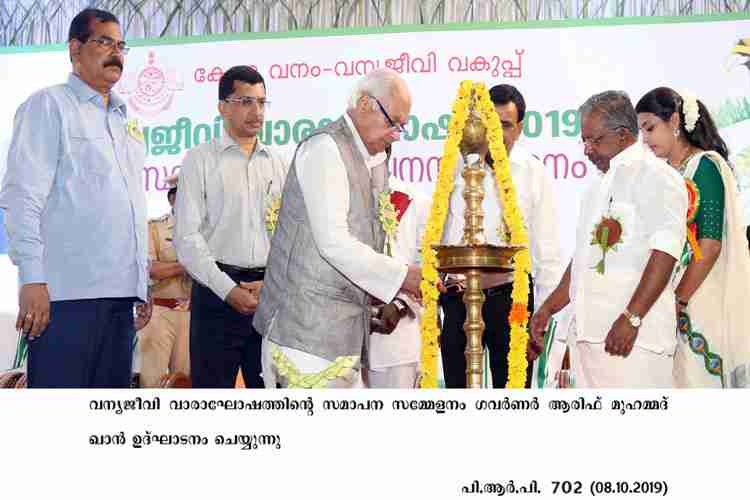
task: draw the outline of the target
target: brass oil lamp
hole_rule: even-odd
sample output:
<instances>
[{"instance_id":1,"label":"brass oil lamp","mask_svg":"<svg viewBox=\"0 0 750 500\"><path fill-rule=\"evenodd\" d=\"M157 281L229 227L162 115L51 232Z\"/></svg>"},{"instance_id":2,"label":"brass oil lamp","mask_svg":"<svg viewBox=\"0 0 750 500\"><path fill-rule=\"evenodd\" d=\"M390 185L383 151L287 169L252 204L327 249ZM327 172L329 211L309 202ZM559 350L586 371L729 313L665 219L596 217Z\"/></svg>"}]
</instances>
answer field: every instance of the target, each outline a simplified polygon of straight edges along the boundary
<instances>
[{"instance_id":1,"label":"brass oil lamp","mask_svg":"<svg viewBox=\"0 0 750 500\"><path fill-rule=\"evenodd\" d=\"M482 340L485 325L482 318L482 308L485 300L480 284L480 276L483 271L498 272L511 272L513 269L511 261L515 253L523 248L519 246L501 246L488 244L484 235L482 202L484 197L483 181L485 174L481 158L473 163L469 163L469 155L477 154L486 149L486 129L474 105L475 100L472 94L470 110L463 132L463 137L459 147L464 161L462 176L465 182L463 197L465 202L463 239L459 245L438 245L434 247L437 252L438 267L439 272L458 273L466 275L465 289L463 296L467 314L464 329L467 339L465 354L467 363L467 388L481 388L484 369L484 360Z\"/></svg>"}]
</instances>

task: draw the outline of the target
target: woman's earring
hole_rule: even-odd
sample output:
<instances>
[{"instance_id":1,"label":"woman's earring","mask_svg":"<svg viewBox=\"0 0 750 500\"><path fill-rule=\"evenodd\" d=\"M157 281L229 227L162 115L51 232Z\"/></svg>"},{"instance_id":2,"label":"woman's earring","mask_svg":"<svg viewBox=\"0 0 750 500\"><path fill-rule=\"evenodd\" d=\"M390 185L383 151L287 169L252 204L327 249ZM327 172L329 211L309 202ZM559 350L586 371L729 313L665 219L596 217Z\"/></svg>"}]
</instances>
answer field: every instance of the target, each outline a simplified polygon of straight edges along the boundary
<instances>
[{"instance_id":1,"label":"woman's earring","mask_svg":"<svg viewBox=\"0 0 750 500\"><path fill-rule=\"evenodd\" d=\"M679 135L679 131L676 127L673 131L675 137L678 137Z\"/></svg>"}]
</instances>

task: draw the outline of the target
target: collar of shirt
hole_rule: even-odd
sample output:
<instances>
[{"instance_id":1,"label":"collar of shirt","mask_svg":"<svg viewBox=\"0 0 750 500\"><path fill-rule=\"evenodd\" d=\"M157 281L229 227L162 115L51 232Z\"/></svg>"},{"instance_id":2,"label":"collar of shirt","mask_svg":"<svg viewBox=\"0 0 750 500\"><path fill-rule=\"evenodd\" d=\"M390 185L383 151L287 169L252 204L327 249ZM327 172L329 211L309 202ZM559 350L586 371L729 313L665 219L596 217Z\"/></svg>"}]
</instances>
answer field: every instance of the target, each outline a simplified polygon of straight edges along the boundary
<instances>
[{"instance_id":1,"label":"collar of shirt","mask_svg":"<svg viewBox=\"0 0 750 500\"><path fill-rule=\"evenodd\" d=\"M241 149L240 145L236 141L227 131L225 127L223 130L223 134L218 138L216 143L218 148L218 152L222 153L229 149L234 148ZM262 153L268 156L268 146L262 143L258 137L256 143L255 149L253 154L258 153Z\"/></svg>"},{"instance_id":2,"label":"collar of shirt","mask_svg":"<svg viewBox=\"0 0 750 500\"><path fill-rule=\"evenodd\" d=\"M523 165L527 162L532 158L532 154L525 149L520 144L515 144L511 150L509 156L509 160L511 164L516 164Z\"/></svg>"},{"instance_id":3,"label":"collar of shirt","mask_svg":"<svg viewBox=\"0 0 750 500\"><path fill-rule=\"evenodd\" d=\"M355 140L355 144L362 156L369 170L370 169L381 164L386 160L386 156L385 152L381 152L374 155L370 155L365 146L348 113L344 113L344 118Z\"/></svg>"},{"instance_id":4,"label":"collar of shirt","mask_svg":"<svg viewBox=\"0 0 750 500\"><path fill-rule=\"evenodd\" d=\"M104 100L102 96L97 91L92 88L77 75L75 73L71 73L66 84L70 87L81 102L86 102L98 98L98 102L103 104ZM126 116L127 109L126 104L120 96L112 90L109 95L111 107L119 111L124 116Z\"/></svg>"},{"instance_id":5,"label":"collar of shirt","mask_svg":"<svg viewBox=\"0 0 750 500\"><path fill-rule=\"evenodd\" d=\"M517 145L515 145L508 156L511 167L517 166L520 167L524 167L527 161L531 158L531 154ZM486 161L486 157L475 154L470 154L470 163L472 163L478 159L481 159L481 167L486 171L494 175L494 166ZM463 155L459 155L459 161L458 168L462 169L465 164Z\"/></svg>"},{"instance_id":6,"label":"collar of shirt","mask_svg":"<svg viewBox=\"0 0 750 500\"><path fill-rule=\"evenodd\" d=\"M645 152L642 143L636 142L623 150L610 161L610 167L607 173L613 172L617 167L626 166L634 162L639 160L644 156Z\"/></svg>"}]
</instances>

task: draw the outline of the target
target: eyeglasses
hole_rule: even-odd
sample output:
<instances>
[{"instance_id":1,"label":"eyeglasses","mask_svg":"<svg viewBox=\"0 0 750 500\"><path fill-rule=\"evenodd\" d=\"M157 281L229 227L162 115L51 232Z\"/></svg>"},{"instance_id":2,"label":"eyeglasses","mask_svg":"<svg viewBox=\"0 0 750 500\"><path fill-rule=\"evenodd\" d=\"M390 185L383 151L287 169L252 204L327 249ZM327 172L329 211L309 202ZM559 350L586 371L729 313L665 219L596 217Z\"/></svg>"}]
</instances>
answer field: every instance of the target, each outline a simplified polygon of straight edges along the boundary
<instances>
[{"instance_id":1,"label":"eyeglasses","mask_svg":"<svg viewBox=\"0 0 750 500\"><path fill-rule=\"evenodd\" d=\"M616 127L616 128L608 130L596 137L587 139L580 138L579 144L590 147L598 147L608 135L624 127Z\"/></svg>"},{"instance_id":2,"label":"eyeglasses","mask_svg":"<svg viewBox=\"0 0 750 500\"><path fill-rule=\"evenodd\" d=\"M101 47L110 50L115 49L123 53L123 55L127 55L130 49L125 41L120 41L118 42L107 36L103 36L95 39L90 39L87 41L95 42Z\"/></svg>"},{"instance_id":3,"label":"eyeglasses","mask_svg":"<svg viewBox=\"0 0 750 500\"><path fill-rule=\"evenodd\" d=\"M244 108L248 108L256 104L261 110L269 108L271 103L270 101L264 98L260 98L249 96L244 96L240 97L238 96L236 97L228 97L224 99L225 102L239 104Z\"/></svg>"},{"instance_id":4,"label":"eyeglasses","mask_svg":"<svg viewBox=\"0 0 750 500\"><path fill-rule=\"evenodd\" d=\"M402 134L406 132L406 130L403 125L394 122L388 114L383 106L376 97L370 96L377 104L380 110L383 114L391 128L395 128Z\"/></svg>"}]
</instances>

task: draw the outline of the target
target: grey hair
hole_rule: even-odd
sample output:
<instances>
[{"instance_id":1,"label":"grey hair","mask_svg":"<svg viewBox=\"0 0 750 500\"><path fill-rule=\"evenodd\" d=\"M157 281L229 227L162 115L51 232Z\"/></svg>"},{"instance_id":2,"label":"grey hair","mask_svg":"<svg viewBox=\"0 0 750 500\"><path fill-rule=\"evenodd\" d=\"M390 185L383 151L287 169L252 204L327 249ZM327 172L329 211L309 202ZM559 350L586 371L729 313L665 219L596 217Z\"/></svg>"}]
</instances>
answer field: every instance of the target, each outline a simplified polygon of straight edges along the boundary
<instances>
[{"instance_id":1,"label":"grey hair","mask_svg":"<svg viewBox=\"0 0 750 500\"><path fill-rule=\"evenodd\" d=\"M589 97L580 107L579 112L581 116L597 113L602 117L605 127L610 130L615 130L621 128L627 129L634 137L638 137L638 131L637 116L631 101L627 93L623 91L609 90Z\"/></svg>"},{"instance_id":2,"label":"grey hair","mask_svg":"<svg viewBox=\"0 0 750 500\"><path fill-rule=\"evenodd\" d=\"M398 73L388 68L379 68L370 72L358 81L348 100L347 111L356 108L358 102L362 96L372 96L382 101L390 96L393 92L398 82L402 80ZM372 102L373 109L375 109L376 103Z\"/></svg>"}]
</instances>

